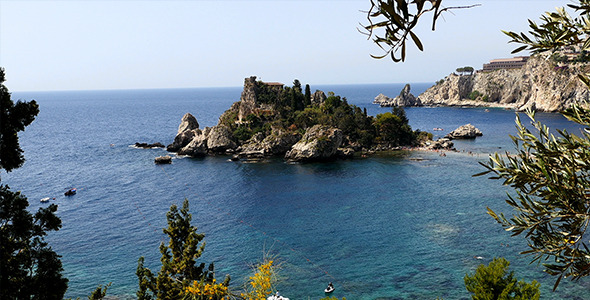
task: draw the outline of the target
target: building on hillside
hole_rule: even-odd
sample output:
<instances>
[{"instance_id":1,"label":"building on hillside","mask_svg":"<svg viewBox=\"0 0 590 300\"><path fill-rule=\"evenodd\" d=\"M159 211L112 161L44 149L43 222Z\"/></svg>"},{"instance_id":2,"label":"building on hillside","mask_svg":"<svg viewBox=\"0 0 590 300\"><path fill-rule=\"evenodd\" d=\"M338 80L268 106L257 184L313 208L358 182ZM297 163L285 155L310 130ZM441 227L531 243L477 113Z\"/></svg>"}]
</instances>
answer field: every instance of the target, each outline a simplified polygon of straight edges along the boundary
<instances>
[{"instance_id":1,"label":"building on hillside","mask_svg":"<svg viewBox=\"0 0 590 300\"><path fill-rule=\"evenodd\" d=\"M273 89L278 90L282 90L284 85L283 83L277 82L264 82L264 84Z\"/></svg>"},{"instance_id":2,"label":"building on hillside","mask_svg":"<svg viewBox=\"0 0 590 300\"><path fill-rule=\"evenodd\" d=\"M504 69L520 69L524 65L525 65L528 60L529 56L517 56L519 57L509 58L495 59L486 64L483 64L483 72L490 72L495 70Z\"/></svg>"}]
</instances>

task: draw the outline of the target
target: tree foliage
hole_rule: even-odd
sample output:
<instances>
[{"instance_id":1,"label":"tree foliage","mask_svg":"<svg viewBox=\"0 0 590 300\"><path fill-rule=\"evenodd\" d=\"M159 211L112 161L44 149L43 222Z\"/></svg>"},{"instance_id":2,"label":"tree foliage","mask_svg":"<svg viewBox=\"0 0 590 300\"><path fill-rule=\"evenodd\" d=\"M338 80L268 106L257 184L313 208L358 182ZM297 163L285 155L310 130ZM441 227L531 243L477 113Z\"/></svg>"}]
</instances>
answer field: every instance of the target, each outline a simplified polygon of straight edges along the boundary
<instances>
[{"instance_id":1,"label":"tree foliage","mask_svg":"<svg viewBox=\"0 0 590 300\"><path fill-rule=\"evenodd\" d=\"M466 288L472 295L472 300L537 300L541 297L539 289L540 285L537 281L533 281L527 284L524 280L518 281L514 276L514 272L508 273L509 262L503 258L495 258L486 266L482 264L478 267L473 275L467 274L464 278Z\"/></svg>"},{"instance_id":2,"label":"tree foliage","mask_svg":"<svg viewBox=\"0 0 590 300\"><path fill-rule=\"evenodd\" d=\"M367 13L368 25L363 25L364 33L378 46L386 53L382 55L370 55L374 58L381 59L388 56L395 62L405 61L406 53L406 43L409 38L421 52L425 48L416 33L414 32L420 18L428 14L432 13L432 30L435 30L436 22L443 12L450 10L456 9L473 7L478 5L450 7L442 7L442 0L371 0L371 6Z\"/></svg>"},{"instance_id":3,"label":"tree foliage","mask_svg":"<svg viewBox=\"0 0 590 300\"><path fill-rule=\"evenodd\" d=\"M5 80L5 72L4 68L0 68L0 156L0 169L4 169L8 172L21 166L24 162L23 152L19 145L18 132L23 131L25 127L32 123L39 111L38 105L35 100L28 102L17 101L15 104L11 99L11 95L4 84Z\"/></svg>"},{"instance_id":4,"label":"tree foliage","mask_svg":"<svg viewBox=\"0 0 590 300\"><path fill-rule=\"evenodd\" d=\"M66 292L68 280L62 276L63 269L59 256L55 253L44 239L49 231L58 231L61 227L61 221L55 214L58 205L53 204L45 208L41 208L33 215L27 211L28 201L20 192L11 192L8 186L0 185L0 284L3 299L61 299Z\"/></svg>"},{"instance_id":5,"label":"tree foliage","mask_svg":"<svg viewBox=\"0 0 590 300\"><path fill-rule=\"evenodd\" d=\"M530 250L522 252L533 255L533 261L550 261L545 264L548 274L557 275L556 288L563 275L574 279L590 275L590 253L586 231L590 220L590 135L585 131L582 136L572 135L566 131L559 131L559 136L552 135L549 128L534 120L534 113L528 112L534 128L534 132L530 130L517 118L518 135L512 137L517 148L517 152L504 158L497 154L490 157L489 162L482 165L489 170L479 175L491 172L495 174L494 179L502 179L504 184L512 187L517 191L516 196L509 195L507 203L519 212L508 220L503 214L499 214L488 208L488 213L514 235L525 234ZM565 114L571 120L590 127L590 111L575 107Z\"/></svg>"},{"instance_id":6,"label":"tree foliage","mask_svg":"<svg viewBox=\"0 0 590 300\"><path fill-rule=\"evenodd\" d=\"M474 71L474 68L470 66L464 66L466 67L462 67L455 69L457 70L455 71L461 75L472 75Z\"/></svg>"},{"instance_id":7,"label":"tree foliage","mask_svg":"<svg viewBox=\"0 0 590 300\"><path fill-rule=\"evenodd\" d=\"M516 154L502 157L496 153L483 166L488 170L478 175L493 173L493 179L499 179L516 190L516 196L509 195L506 202L518 212L508 219L503 214L499 214L488 208L488 213L514 235L524 234L530 249L521 253L533 255L533 261L543 262L547 273L558 276L553 289L557 288L562 278L569 277L574 280L590 275L590 251L587 230L590 219L590 135L588 129L590 125L590 110L578 103L564 113L567 118L586 127L581 136L558 130L558 136L553 135L547 127L535 121L533 112L527 112L535 131L526 128L517 116L518 135L512 138L517 149ZM579 17L573 18L562 8L553 13L546 13L541 19L541 25L529 20L530 34L505 32L512 38L511 42L524 44L513 52L526 49L536 53L547 51L554 51L566 46L580 44L585 51L588 47L590 1L583 0L569 6L579 13ZM579 78L590 88L590 80L586 74L579 74Z\"/></svg>"},{"instance_id":8,"label":"tree foliage","mask_svg":"<svg viewBox=\"0 0 590 300\"><path fill-rule=\"evenodd\" d=\"M58 231L61 227L61 221L55 214L58 205L53 204L45 208L41 208L33 215L27 209L29 204L26 198L19 192L12 192L7 185L0 185L0 299L61 299L66 292L68 280L62 276L63 270L59 255L54 252L45 240L45 236L51 231ZM8 172L21 166L24 161L23 152L19 144L18 133L33 121L39 110L35 101L13 103L7 88L4 84L5 78L5 70L0 67L0 169L4 169Z\"/></svg>"},{"instance_id":9,"label":"tree foliage","mask_svg":"<svg viewBox=\"0 0 590 300\"><path fill-rule=\"evenodd\" d=\"M139 289L137 293L138 299L180 299L184 297L201 296L205 299L219 300L226 296L219 293L223 288L228 286L230 279L228 275L221 284L216 284L213 262L206 268L205 262L197 265L196 261L203 253L205 244L201 243L204 238L204 234L197 233L197 228L190 224L192 216L189 212L189 203L186 198L180 211L176 205L172 205L167 215L168 227L162 230L170 239L166 246L163 242L160 247L162 265L160 271L155 276L150 269L144 267L144 257L140 257L136 274L139 280ZM197 291L201 288L205 288L214 289L215 294L209 294L205 297L193 291Z\"/></svg>"}]
</instances>

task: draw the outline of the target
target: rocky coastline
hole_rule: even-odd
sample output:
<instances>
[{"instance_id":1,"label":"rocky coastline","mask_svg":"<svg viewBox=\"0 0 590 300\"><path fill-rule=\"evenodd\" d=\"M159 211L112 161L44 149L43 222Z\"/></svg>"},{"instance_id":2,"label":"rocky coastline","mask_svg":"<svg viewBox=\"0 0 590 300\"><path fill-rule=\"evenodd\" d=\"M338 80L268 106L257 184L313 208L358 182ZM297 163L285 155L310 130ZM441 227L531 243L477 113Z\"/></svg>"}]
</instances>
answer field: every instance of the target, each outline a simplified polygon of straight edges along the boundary
<instances>
[{"instance_id":1,"label":"rocky coastline","mask_svg":"<svg viewBox=\"0 0 590 300\"><path fill-rule=\"evenodd\" d=\"M469 75L460 75L452 73L417 97L411 95L409 84L404 88L398 97L392 99L384 95L378 95L375 99L374 103L384 106L450 106L473 107L495 107L520 111L529 110L548 112L559 112L569 108L574 104L579 104L585 106L590 97L588 89L578 78L578 74L590 72L589 64L578 62L558 62L547 56L536 55L529 58L525 65L519 69L504 69L488 72L479 72Z\"/></svg>"},{"instance_id":2,"label":"rocky coastline","mask_svg":"<svg viewBox=\"0 0 590 300\"><path fill-rule=\"evenodd\" d=\"M296 117L286 125L277 123L277 116L281 115L280 107L262 99L268 95L261 92L267 86L261 86L254 76L245 79L240 101L236 102L220 116L217 125L201 129L197 120L192 114L186 113L182 118L173 142L166 147L167 151L194 157L201 157L209 155L228 155L233 160L256 161L271 157L281 157L290 162L317 162L365 156L372 153L399 150L408 146L382 140L367 147L358 142L359 136L355 137L346 134L345 130L330 124L312 124L302 128L302 123L310 117L300 117L310 114L320 119L327 116L315 115L319 112L333 110L344 105L345 110L355 110L356 118L350 111L349 122L361 122L361 123L350 123L344 128L355 129L363 123L373 123L377 121L357 107L351 106L332 94L328 97L321 91L310 94L308 108L297 110ZM239 137L241 130L258 123L264 125L245 139ZM402 110L401 115L390 114L381 121L408 122ZM436 149L452 149L452 143L436 143ZM411 147L432 147L424 142ZM364 131L353 131L361 136ZM340 118L330 123L340 123Z\"/></svg>"}]
</instances>

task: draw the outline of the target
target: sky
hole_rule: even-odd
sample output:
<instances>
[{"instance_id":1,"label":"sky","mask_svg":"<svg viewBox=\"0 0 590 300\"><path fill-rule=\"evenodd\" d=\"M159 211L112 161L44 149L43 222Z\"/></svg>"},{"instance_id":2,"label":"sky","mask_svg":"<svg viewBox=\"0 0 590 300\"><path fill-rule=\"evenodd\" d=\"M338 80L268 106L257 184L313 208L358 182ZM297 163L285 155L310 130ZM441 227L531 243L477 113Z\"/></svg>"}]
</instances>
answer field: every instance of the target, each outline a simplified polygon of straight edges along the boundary
<instances>
[{"instance_id":1,"label":"sky","mask_svg":"<svg viewBox=\"0 0 590 300\"><path fill-rule=\"evenodd\" d=\"M242 87L245 77L255 76L264 81L285 83L290 86L295 78L309 85L343 84L434 82L445 77L459 67L470 66L479 69L491 59L509 57L517 45L507 43L509 39L500 30L528 31L528 19L537 20L543 13L572 2L561 0L444 0L443 7L482 4L476 8L454 10L437 21L436 31L431 31L431 18L425 18L416 32L425 47L422 53L411 44L404 63L395 63L388 59L377 60L369 56L382 54L381 50L358 30L367 23L365 11L370 8L370 0L323 0L147 1L133 0L111 1L77 0L61 1L0 0L0 66L6 69L6 86L12 91L90 90L213 87Z\"/></svg>"}]
</instances>

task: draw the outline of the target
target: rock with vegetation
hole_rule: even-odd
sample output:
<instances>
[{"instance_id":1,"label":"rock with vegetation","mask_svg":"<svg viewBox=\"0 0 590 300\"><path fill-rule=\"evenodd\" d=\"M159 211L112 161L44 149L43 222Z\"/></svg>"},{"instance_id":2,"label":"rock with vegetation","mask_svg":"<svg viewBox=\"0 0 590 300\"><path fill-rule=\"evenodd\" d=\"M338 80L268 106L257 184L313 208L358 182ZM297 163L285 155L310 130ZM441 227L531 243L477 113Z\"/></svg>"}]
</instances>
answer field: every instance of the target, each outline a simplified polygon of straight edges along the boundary
<instances>
[{"instance_id":1,"label":"rock with vegetation","mask_svg":"<svg viewBox=\"0 0 590 300\"><path fill-rule=\"evenodd\" d=\"M482 136L483 134L480 130L471 124L465 124L467 125L463 125L446 135L445 138L452 139L474 139L479 136Z\"/></svg>"},{"instance_id":2,"label":"rock with vegetation","mask_svg":"<svg viewBox=\"0 0 590 300\"><path fill-rule=\"evenodd\" d=\"M458 75L453 73L427 90L418 97L422 105L431 106L465 106L500 107L521 110L531 109L540 111L555 112L562 111L569 108L574 104L581 104L590 99L590 92L578 78L578 74L590 72L590 65L585 62L576 62L559 59L559 53L550 57L539 54L529 58L525 65L519 69L503 69L490 72L480 72L470 75Z\"/></svg>"},{"instance_id":3,"label":"rock with vegetation","mask_svg":"<svg viewBox=\"0 0 590 300\"><path fill-rule=\"evenodd\" d=\"M326 154L321 151L320 159L339 157L347 158L352 156L354 152L371 149L389 150L402 146L416 145L420 134L411 130L402 108L396 107L389 113L381 114L376 117L367 115L366 110L349 104L346 98L338 96L331 92L326 96L321 90L311 94L309 85L305 85L305 94L299 80L294 80L292 88L278 84L268 85L252 76L244 79L244 88L239 101L235 103L219 117L218 125L202 131L197 128L198 124L189 114L185 115L174 142L168 146L168 150L191 156L201 156L209 154L235 154L234 158L258 158L270 156L284 156L291 150L296 161L299 157L298 150L293 151L292 147L301 140L303 135L317 125L338 130L338 144ZM335 156L338 147L343 149ZM315 160L313 153L309 160ZM404 95L409 94L409 86Z\"/></svg>"},{"instance_id":4,"label":"rock with vegetation","mask_svg":"<svg viewBox=\"0 0 590 300\"><path fill-rule=\"evenodd\" d=\"M324 125L315 125L306 131L301 140L294 145L291 150L286 153L285 158L290 161L303 162L321 161L335 159L338 148L342 145L343 138L343 134L340 129Z\"/></svg>"}]
</instances>

